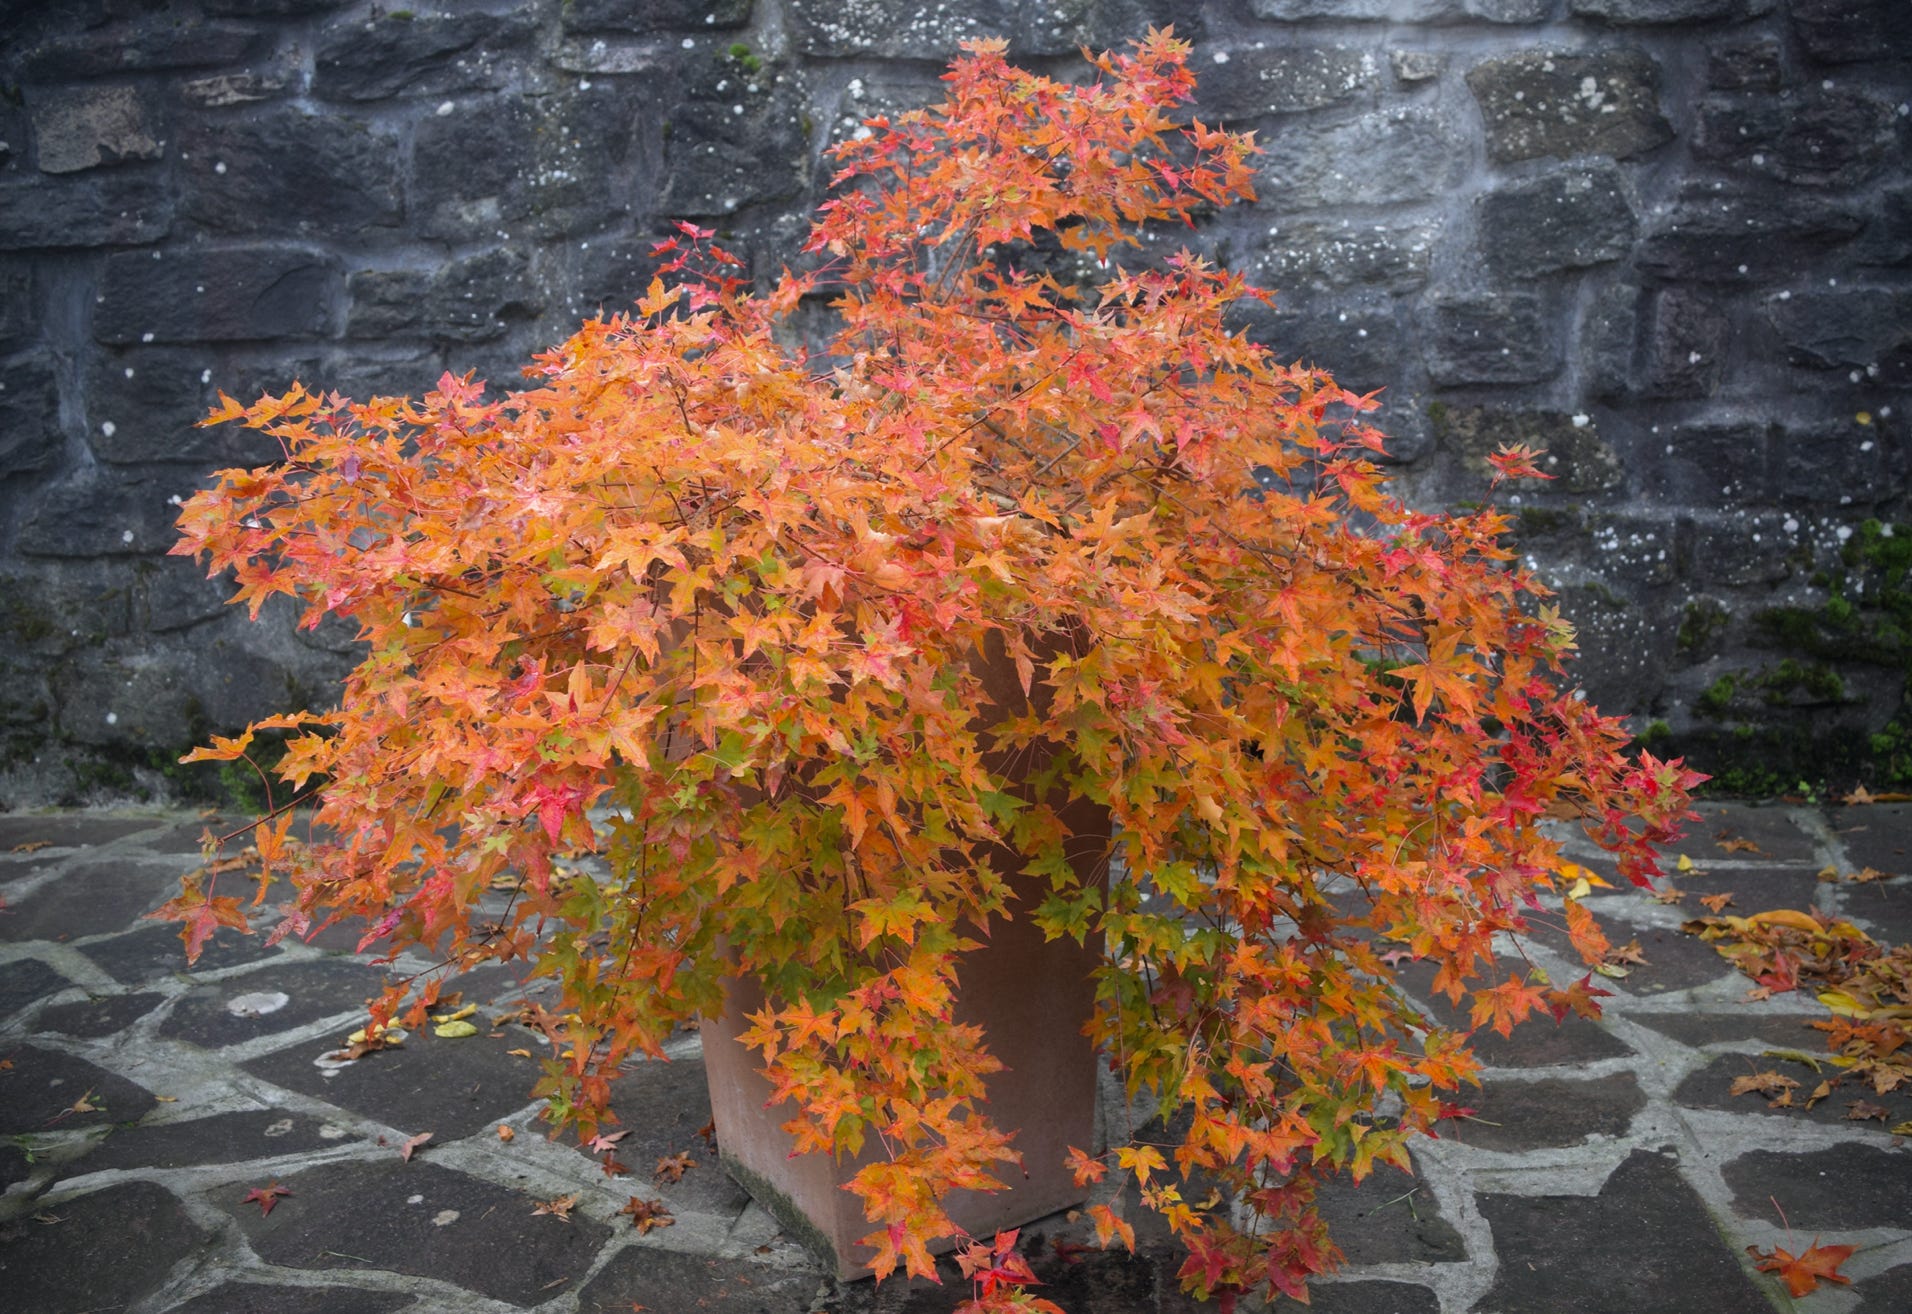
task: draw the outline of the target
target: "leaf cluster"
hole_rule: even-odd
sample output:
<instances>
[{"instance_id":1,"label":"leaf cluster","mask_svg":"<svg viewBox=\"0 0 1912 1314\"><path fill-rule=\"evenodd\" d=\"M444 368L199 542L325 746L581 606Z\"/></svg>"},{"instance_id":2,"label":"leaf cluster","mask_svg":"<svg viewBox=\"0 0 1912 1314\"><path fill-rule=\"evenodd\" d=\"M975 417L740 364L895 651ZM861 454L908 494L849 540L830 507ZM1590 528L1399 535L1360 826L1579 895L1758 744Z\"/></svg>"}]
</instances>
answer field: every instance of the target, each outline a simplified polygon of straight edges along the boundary
<instances>
[{"instance_id":1,"label":"leaf cluster","mask_svg":"<svg viewBox=\"0 0 1912 1314\"><path fill-rule=\"evenodd\" d=\"M367 647L336 712L294 736L276 772L296 789L324 781L315 842L286 856L296 894L280 933L363 917L390 950L425 949L457 967L521 959L562 986L542 1085L554 1115L594 1137L617 1065L722 1004L726 977L754 976L767 998L747 1032L805 1151L883 1150L857 1177L877 1272L928 1273L950 1190L995 1188L1017 1152L988 1116L989 1038L951 1019L965 956L996 918L1021 917L1101 950L1094 1037L1131 1086L1181 1114L1179 1142L1115 1146L1107 1160L1188 1242L1187 1286L1206 1297L1263 1287L1293 1294L1338 1258L1310 1201L1323 1176L1397 1163L1476 1068L1463 1043L1404 1004L1374 941L1392 939L1457 1000L1544 894L1573 883L1543 818L1574 817L1642 883L1696 779L1677 765L1623 756L1626 735L1573 694L1563 671L1573 636L1503 543L1503 516L1417 514L1386 493L1365 398L1230 331L1230 312L1265 295L1190 251L1136 256L1145 227L1182 224L1250 193L1252 139L1174 117L1193 89L1186 45L1154 32L1070 85L1011 68L999 43L972 44L935 109L878 120L837 151L836 193L817 217L804 269L758 288L706 232L685 224L635 314L588 322L504 397L448 374L426 398L353 401L299 390L215 412L277 437L283 461L229 472L184 507L179 552L204 557L254 610L275 594L356 623ZM1593 1007L1517 977L1475 993L1475 1019L1503 1029L1537 1008ZM792 312L827 297L840 327L821 352L793 345ZM1081 252L1101 272L1086 286L1041 271L1036 243ZM192 890L175 908L195 937L234 910ZM1019 1301L1013 1272L991 1264L981 1300ZM1568 917L1589 964L1605 949L1589 917Z\"/></svg>"}]
</instances>

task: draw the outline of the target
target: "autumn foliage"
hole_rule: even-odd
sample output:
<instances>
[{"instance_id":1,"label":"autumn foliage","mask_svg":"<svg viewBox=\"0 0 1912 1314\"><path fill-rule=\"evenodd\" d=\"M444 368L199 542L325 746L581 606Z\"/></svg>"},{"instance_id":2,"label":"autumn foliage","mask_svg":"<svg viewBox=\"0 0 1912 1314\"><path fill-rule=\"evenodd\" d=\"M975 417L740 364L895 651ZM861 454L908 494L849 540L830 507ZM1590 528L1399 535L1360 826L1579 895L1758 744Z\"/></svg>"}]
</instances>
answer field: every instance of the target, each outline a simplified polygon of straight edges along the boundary
<instances>
[{"instance_id":1,"label":"autumn foliage","mask_svg":"<svg viewBox=\"0 0 1912 1314\"><path fill-rule=\"evenodd\" d=\"M1184 1283L1204 1297L1264 1288L1293 1293L1339 1258L1310 1202L1320 1179L1406 1158L1476 1071L1462 1037L1420 1018L1392 989L1393 964L1419 959L1456 1000L1493 964L1492 943L1573 882L1542 819L1577 817L1634 881L1647 880L1693 779L1676 765L1622 755L1625 735L1570 691L1571 632L1503 544L1501 514L1421 515L1389 498L1362 398L1232 331L1231 312L1265 295L1195 254L1138 255L1143 226L1169 232L1250 193L1251 139L1171 117L1193 90L1184 45L1155 33L1073 86L1008 67L1001 43L975 43L947 74L948 101L846 141L800 271L761 283L688 224L633 315L590 321L506 396L449 375L424 400L287 394L217 411L279 439L281 464L225 473L184 508L180 553L203 555L255 611L274 594L357 624L366 646L335 713L300 716L277 773L295 788L322 787L314 843L294 849L280 817L259 844L298 891L275 935L361 917L382 949L420 948L459 968L517 958L563 987L542 1083L554 1117L594 1135L612 1074L721 999L728 973L754 974L770 998L748 1032L806 1148L888 1151L858 1176L878 1271L927 1271L948 1189L997 1183L1016 1151L988 1118L989 1038L949 1020L966 953L990 918L1017 916L1102 947L1095 1037L1133 1089L1157 1096L1180 1138L1078 1151L1079 1174L1128 1176L1189 1246ZM1526 972L1473 989L1474 1026L1593 1006L1591 990ZM977 1241L980 1309L1035 1308L1014 1259ZM243 916L206 884L170 907L194 941ZM1031 701L991 709L976 655L1012 662ZM1076 797L1108 806L1115 834L1069 835L1055 804ZM792 314L826 297L839 322L826 348L806 351ZM1017 852L1045 895L1011 908L996 845ZM1570 897L1563 920L1590 964L1605 942ZM475 911L481 895L515 874L523 883L502 915ZM1107 879L1083 883L1065 857L1100 852ZM1507 476L1532 477L1531 452L1500 457ZM1105 1241L1129 1226L1104 1210Z\"/></svg>"}]
</instances>

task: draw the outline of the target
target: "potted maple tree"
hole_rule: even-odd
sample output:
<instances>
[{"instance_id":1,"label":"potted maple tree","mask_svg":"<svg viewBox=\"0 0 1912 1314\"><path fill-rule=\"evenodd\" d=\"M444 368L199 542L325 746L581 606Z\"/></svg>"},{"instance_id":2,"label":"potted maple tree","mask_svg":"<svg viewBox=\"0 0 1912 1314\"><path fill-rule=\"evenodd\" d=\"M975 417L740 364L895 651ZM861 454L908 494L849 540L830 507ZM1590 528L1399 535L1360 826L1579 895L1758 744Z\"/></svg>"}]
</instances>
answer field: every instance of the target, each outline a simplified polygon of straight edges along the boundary
<instances>
[{"instance_id":1,"label":"potted maple tree","mask_svg":"<svg viewBox=\"0 0 1912 1314\"><path fill-rule=\"evenodd\" d=\"M1200 1296L1299 1290L1339 1257L1310 1202L1324 1176L1398 1164L1476 1069L1461 1037L1428 1024L1393 989L1391 940L1458 1000L1502 933L1570 882L1543 817L1576 817L1643 882L1695 779L1675 764L1624 756L1625 735L1573 694L1562 670L1573 636L1504 545L1500 514L1422 515L1386 495L1362 398L1230 331L1230 310L1264 294L1188 251L1125 267L1142 225L1186 222L1250 193L1250 139L1171 117L1192 92L1186 46L1157 32L1072 86L1010 68L997 41L970 45L937 108L880 120L834 151L840 172L808 242L809 267L761 287L689 224L634 315L590 321L504 397L449 375L422 401L286 395L216 412L278 437L283 463L223 474L183 509L181 553L205 555L254 609L278 593L357 623L367 646L335 712L274 719L294 731L276 773L298 788L322 781L318 842L289 846L290 811L260 825L258 849L298 890L276 935L361 916L389 948L424 947L458 966L524 958L562 987L543 1083L553 1119L594 1133L618 1066L704 1014L711 1062L760 1082L798 1151L843 1158L869 1268L930 1273L936 1246L977 1228L950 1208L1022 1182L1016 1159L1076 1184L1127 1174L1190 1248L1183 1280ZM962 1001L982 945L1060 946L1062 994L1083 980L1079 1018L1042 990L1003 991L1041 1049L1094 1048L1182 1128L1172 1151L1028 1126L1010 1140L991 1094L1009 1075ZM1475 1025L1592 1006L1590 988L1518 975L1473 987ZM245 918L235 899L194 883L169 908L191 942ZM788 319L806 297L828 295L841 324L824 353L794 347ZM1002 1256L970 1251L990 1267L976 1309L1041 1308ZM1094 261L1086 285L1042 273L1032 242ZM1564 923L1590 963L1605 945L1571 896ZM524 883L504 913L474 913L481 894L512 873ZM755 1102L718 1095L720 1141ZM1506 477L1538 477L1525 450L1495 458ZM398 989L374 1005L374 1033L409 1004ZM1100 1207L1097 1231L1130 1239L1128 1220ZM200 751L238 757L250 735Z\"/></svg>"}]
</instances>

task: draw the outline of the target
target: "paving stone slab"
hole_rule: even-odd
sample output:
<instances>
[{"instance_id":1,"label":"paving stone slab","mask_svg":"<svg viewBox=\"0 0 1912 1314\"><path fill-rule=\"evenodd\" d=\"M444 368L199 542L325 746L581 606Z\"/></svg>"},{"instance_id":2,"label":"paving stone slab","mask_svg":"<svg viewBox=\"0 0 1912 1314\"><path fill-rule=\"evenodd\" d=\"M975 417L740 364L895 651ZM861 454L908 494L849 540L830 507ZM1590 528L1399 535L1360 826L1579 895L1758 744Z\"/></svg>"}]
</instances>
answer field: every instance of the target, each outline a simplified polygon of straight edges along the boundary
<instances>
[{"instance_id":1,"label":"paving stone slab","mask_svg":"<svg viewBox=\"0 0 1912 1314\"><path fill-rule=\"evenodd\" d=\"M1476 1106L1473 1118L1450 1120L1440 1127L1441 1135L1460 1144L1498 1151L1518 1151L1579 1144L1589 1136L1624 1136L1633 1118L1647 1103L1633 1073L1624 1072L1586 1081L1546 1078L1536 1080L1486 1079L1480 1092L1470 1092L1464 1102Z\"/></svg>"},{"instance_id":2,"label":"paving stone slab","mask_svg":"<svg viewBox=\"0 0 1912 1314\"><path fill-rule=\"evenodd\" d=\"M724 1260L649 1247L633 1247L620 1251L579 1295L578 1314L628 1314L633 1308L660 1311L694 1309L697 1314L808 1314L820 1284L816 1273L797 1273L743 1260Z\"/></svg>"},{"instance_id":3,"label":"paving stone slab","mask_svg":"<svg viewBox=\"0 0 1912 1314\"><path fill-rule=\"evenodd\" d=\"M43 842L52 848L97 847L161 825L159 819L115 818L78 814L53 814L49 815L0 815L0 850L10 851L20 845Z\"/></svg>"},{"instance_id":4,"label":"paving stone slab","mask_svg":"<svg viewBox=\"0 0 1912 1314\"><path fill-rule=\"evenodd\" d=\"M182 1040L207 1048L218 1048L289 1030L330 1015L363 1009L369 999L376 997L385 981L383 975L351 959L288 962L197 987L180 999L158 1030L161 1037ZM274 1011L261 1012L249 1002L273 995L285 995L286 1002Z\"/></svg>"},{"instance_id":5,"label":"paving stone slab","mask_svg":"<svg viewBox=\"0 0 1912 1314\"><path fill-rule=\"evenodd\" d=\"M72 984L66 977L38 959L21 959L0 966L0 1019L8 1016L47 996L64 989Z\"/></svg>"},{"instance_id":6,"label":"paving stone slab","mask_svg":"<svg viewBox=\"0 0 1912 1314\"><path fill-rule=\"evenodd\" d=\"M1358 1186L1345 1176L1323 1184L1317 1196L1317 1208L1350 1264L1463 1262L1468 1258L1462 1236L1445 1217L1435 1197L1420 1185L1419 1179L1391 1167L1380 1167Z\"/></svg>"},{"instance_id":7,"label":"paving stone slab","mask_svg":"<svg viewBox=\"0 0 1912 1314\"><path fill-rule=\"evenodd\" d=\"M1431 1289L1407 1283L1375 1281L1354 1281L1310 1284L1310 1304L1304 1305L1281 1297L1270 1307L1274 1314L1298 1314L1305 1309L1312 1314L1440 1314L1439 1299Z\"/></svg>"},{"instance_id":8,"label":"paving stone slab","mask_svg":"<svg viewBox=\"0 0 1912 1314\"><path fill-rule=\"evenodd\" d=\"M1616 916L1604 918L1606 936L1613 945L1624 946L1637 940L1644 964L1627 964L1628 975L1619 981L1619 988L1636 995L1656 995L1703 986L1738 974L1737 969L1706 942L1671 927L1643 925Z\"/></svg>"},{"instance_id":9,"label":"paving stone slab","mask_svg":"<svg viewBox=\"0 0 1912 1314\"><path fill-rule=\"evenodd\" d=\"M129 859L78 862L7 910L9 915L0 919L0 939L18 942L39 939L65 941L122 930L166 900L177 885L178 872L168 865Z\"/></svg>"},{"instance_id":10,"label":"paving stone slab","mask_svg":"<svg viewBox=\"0 0 1912 1314\"><path fill-rule=\"evenodd\" d=\"M29 1044L5 1051L11 1066L0 1069L0 1133L36 1133L52 1128L69 1129L137 1120L157 1105L153 1094L137 1084L96 1066L78 1057ZM98 1106L91 1112L73 1113L65 1112L90 1092L88 1103Z\"/></svg>"},{"instance_id":11,"label":"paving stone slab","mask_svg":"<svg viewBox=\"0 0 1912 1314\"><path fill-rule=\"evenodd\" d=\"M1896 875L1912 875L1912 804L1895 803L1833 809L1828 811L1828 822L1854 869L1866 867Z\"/></svg>"},{"instance_id":12,"label":"paving stone slab","mask_svg":"<svg viewBox=\"0 0 1912 1314\"><path fill-rule=\"evenodd\" d=\"M394 1151L375 1161L327 1165L280 1179L291 1192L266 1216L236 1188L217 1194L214 1202L234 1215L253 1250L269 1263L293 1268L323 1270L370 1266L409 1275L447 1280L495 1300L525 1307L555 1298L585 1275L610 1229L579 1214L566 1222L550 1216L532 1216L533 1198L418 1159L406 1164Z\"/></svg>"},{"instance_id":13,"label":"paving stone slab","mask_svg":"<svg viewBox=\"0 0 1912 1314\"><path fill-rule=\"evenodd\" d=\"M1495 1283L1472 1309L1478 1314L1628 1314L1678 1307L1680 1314L1743 1314L1768 1307L1764 1296L1741 1269L1736 1256L1712 1226L1705 1205L1668 1156L1643 1150L1633 1152L1609 1177L1596 1197L1480 1194L1476 1201L1491 1228L1499 1261Z\"/></svg>"},{"instance_id":14,"label":"paving stone slab","mask_svg":"<svg viewBox=\"0 0 1912 1314\"><path fill-rule=\"evenodd\" d=\"M211 972L273 958L283 953L282 947L265 945L263 935L248 935L223 927L203 947L200 957L189 965L177 923L150 922L129 933L87 945L82 952L121 983L136 984L171 978L190 972Z\"/></svg>"},{"instance_id":15,"label":"paving stone slab","mask_svg":"<svg viewBox=\"0 0 1912 1314\"><path fill-rule=\"evenodd\" d=\"M1875 939L1897 944L1912 942L1912 881L1904 878L1887 883L1849 885L1842 889L1841 913L1859 922Z\"/></svg>"},{"instance_id":16,"label":"paving stone slab","mask_svg":"<svg viewBox=\"0 0 1912 1314\"><path fill-rule=\"evenodd\" d=\"M16 1183L28 1180L35 1173L35 1165L30 1162L25 1151L16 1145L0 1143L0 1194Z\"/></svg>"},{"instance_id":17,"label":"paving stone slab","mask_svg":"<svg viewBox=\"0 0 1912 1314\"><path fill-rule=\"evenodd\" d=\"M167 997L150 991L126 994L95 997L80 1001L45 1007L36 1018L36 1029L82 1038L101 1038L121 1031L148 1013Z\"/></svg>"},{"instance_id":18,"label":"paving stone slab","mask_svg":"<svg viewBox=\"0 0 1912 1314\"><path fill-rule=\"evenodd\" d=\"M485 1035L452 1041L432 1036L428 1030L410 1033L403 1045L378 1051L341 1066L319 1066L314 1060L341 1047L343 1039L296 1045L241 1065L245 1070L268 1081L409 1132L432 1131L440 1144L474 1134L519 1111L532 1100L531 1089L541 1075L537 1063L506 1052L523 1044L516 1036L496 1040ZM637 1118L668 1117L667 1111L644 1108ZM630 1167L648 1174L652 1161L630 1159Z\"/></svg>"},{"instance_id":19,"label":"paving stone slab","mask_svg":"<svg viewBox=\"0 0 1912 1314\"><path fill-rule=\"evenodd\" d=\"M1796 822L1790 811L1786 808L1722 804L1702 804L1695 809L1700 818L1688 824L1686 837L1676 847L1703 868L1710 859L1736 859L1757 858L1772 862L1788 862L1816 865L1816 839ZM1727 847L1737 841L1754 843L1757 851Z\"/></svg>"},{"instance_id":20,"label":"paving stone slab","mask_svg":"<svg viewBox=\"0 0 1912 1314\"><path fill-rule=\"evenodd\" d=\"M642 1061L630 1064L611 1086L611 1109L620 1119L615 1130L629 1133L617 1144L617 1158L629 1167L637 1181L650 1177L658 1160L684 1152L690 1153L696 1166L675 1183L657 1187L667 1204L717 1213L739 1213L749 1199L720 1166L713 1146L698 1134L712 1119L705 1066L701 1059L682 1059L668 1062Z\"/></svg>"},{"instance_id":21,"label":"paving stone slab","mask_svg":"<svg viewBox=\"0 0 1912 1314\"><path fill-rule=\"evenodd\" d=\"M1727 914L1743 916L1779 908L1813 910L1832 894L1817 877L1818 868L1807 865L1778 866L1764 865L1729 865L1714 863L1693 872L1675 874L1674 884L1685 896L1676 907L1683 917L1714 915L1699 902L1701 897L1729 894L1733 899L1722 911Z\"/></svg>"},{"instance_id":22,"label":"paving stone slab","mask_svg":"<svg viewBox=\"0 0 1912 1314\"><path fill-rule=\"evenodd\" d=\"M141 847L153 853L196 857L202 854L202 835L210 829L215 835L233 828L233 823L230 819L214 816L172 826L147 837L141 841Z\"/></svg>"},{"instance_id":23,"label":"paving stone slab","mask_svg":"<svg viewBox=\"0 0 1912 1314\"><path fill-rule=\"evenodd\" d=\"M1857 1283L1852 1290L1860 1299L1860 1304L1849 1314L1902 1314L1912 1307L1912 1263L1890 1269L1869 1280Z\"/></svg>"},{"instance_id":24,"label":"paving stone slab","mask_svg":"<svg viewBox=\"0 0 1912 1314\"><path fill-rule=\"evenodd\" d=\"M10 1309L37 1314L97 1314L125 1309L165 1285L178 1264L193 1262L190 1257L209 1235L192 1222L181 1202L157 1184L134 1181L41 1209L40 1215L0 1226L0 1288Z\"/></svg>"},{"instance_id":25,"label":"paving stone slab","mask_svg":"<svg viewBox=\"0 0 1912 1314\"><path fill-rule=\"evenodd\" d=\"M1771 1201L1777 1199L1785 1211L1788 1226L1796 1230L1905 1226L1912 1220L1912 1153L1903 1148L1891 1148L1882 1136L1880 1145L1846 1144L1811 1152L1752 1151L1730 1162L1722 1169L1726 1184L1734 1190L1733 1208L1743 1217L1779 1222Z\"/></svg>"},{"instance_id":26,"label":"paving stone slab","mask_svg":"<svg viewBox=\"0 0 1912 1314\"><path fill-rule=\"evenodd\" d=\"M1637 1012L1629 1015L1630 1020L1648 1027L1683 1044L1697 1048L1711 1044L1747 1040L1763 1041L1775 1047L1798 1049L1813 1053L1824 1046L1824 1033L1814 1030L1808 1025L1814 1018L1791 1014L1777 1015L1762 1011L1750 1002L1742 1009L1726 1012L1656 1014Z\"/></svg>"},{"instance_id":27,"label":"paving stone slab","mask_svg":"<svg viewBox=\"0 0 1912 1314\"><path fill-rule=\"evenodd\" d=\"M1822 1080L1839 1078L1839 1071L1828 1064L1818 1074L1805 1064L1754 1054L1724 1054L1682 1080L1672 1098L1683 1107L1793 1118L1821 1124L1848 1124L1858 1133L1870 1128L1883 1129L1912 1117L1912 1091L1903 1090L1877 1095L1869 1085L1851 1076L1836 1084L1832 1093L1809 1109L1803 1107L1809 1095ZM1732 1083L1740 1078L1770 1070L1798 1082L1792 1106L1770 1107L1771 1098L1754 1093L1731 1095ZM1849 1120L1855 1100L1887 1109L1887 1122ZM1807 1031L1811 1039L1788 1046L1814 1056L1825 1052L1822 1033ZM1906 1213L1912 1217L1912 1187L1908 1190ZM1912 1159L1908 1160L1906 1172L1912 1175Z\"/></svg>"},{"instance_id":28,"label":"paving stone slab","mask_svg":"<svg viewBox=\"0 0 1912 1314\"><path fill-rule=\"evenodd\" d=\"M332 1147L346 1142L336 1129L328 1136L323 1119L276 1109L243 1111L178 1122L138 1126L114 1132L92 1152L65 1169L65 1176L111 1169L155 1168L168 1169L240 1162Z\"/></svg>"},{"instance_id":29,"label":"paving stone slab","mask_svg":"<svg viewBox=\"0 0 1912 1314\"><path fill-rule=\"evenodd\" d=\"M389 1314L413 1303L409 1295L339 1286L305 1287L238 1282L229 1282L182 1303L168 1306L162 1314Z\"/></svg>"}]
</instances>

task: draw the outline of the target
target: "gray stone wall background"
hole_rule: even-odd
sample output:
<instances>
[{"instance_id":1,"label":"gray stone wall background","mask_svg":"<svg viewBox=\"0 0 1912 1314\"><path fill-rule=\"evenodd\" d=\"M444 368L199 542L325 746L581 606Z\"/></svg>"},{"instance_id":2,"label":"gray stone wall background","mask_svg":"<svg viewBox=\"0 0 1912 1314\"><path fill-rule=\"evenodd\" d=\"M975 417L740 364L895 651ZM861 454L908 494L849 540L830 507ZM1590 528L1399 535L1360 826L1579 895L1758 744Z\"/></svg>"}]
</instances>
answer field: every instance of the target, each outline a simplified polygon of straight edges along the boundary
<instances>
[{"instance_id":1,"label":"gray stone wall background","mask_svg":"<svg viewBox=\"0 0 1912 1314\"><path fill-rule=\"evenodd\" d=\"M352 394L422 391L446 368L510 386L522 365L591 312L626 308L650 276L649 246L677 216L713 223L763 271L792 256L828 173L820 153L864 116L935 99L940 69L966 36L1006 34L1020 62L1067 75L1078 45L1117 46L1156 22L1194 40L1202 117L1259 134L1260 200L1163 244L1195 241L1279 295L1250 328L1286 356L1319 362L1356 390L1382 389L1401 489L1417 504L1451 506L1483 495L1485 453L1506 440L1544 445L1555 481L1508 497L1522 551L1579 626L1588 694L1644 732L1731 762L1736 747L1784 773L1867 752L1890 776L1912 632L1912 603L1887 588L1906 494L1912 373L1911 15L1902 0L422 0L415 9L332 0L16 0L0 7L0 720L0 806L139 777L201 736L289 704L321 702L350 660L349 631L249 624L189 562L166 556L176 502L220 466L271 458L254 435L192 427L220 389L243 398L299 380Z\"/></svg>"}]
</instances>

